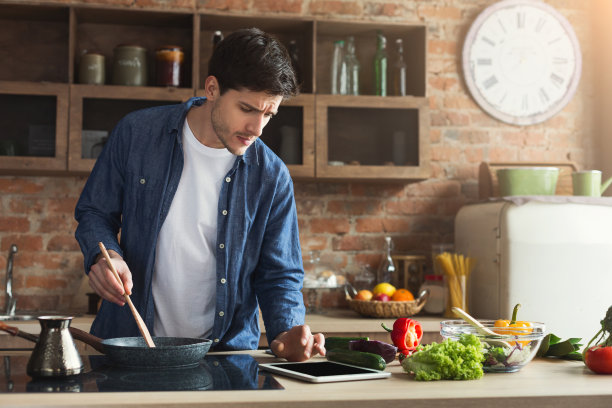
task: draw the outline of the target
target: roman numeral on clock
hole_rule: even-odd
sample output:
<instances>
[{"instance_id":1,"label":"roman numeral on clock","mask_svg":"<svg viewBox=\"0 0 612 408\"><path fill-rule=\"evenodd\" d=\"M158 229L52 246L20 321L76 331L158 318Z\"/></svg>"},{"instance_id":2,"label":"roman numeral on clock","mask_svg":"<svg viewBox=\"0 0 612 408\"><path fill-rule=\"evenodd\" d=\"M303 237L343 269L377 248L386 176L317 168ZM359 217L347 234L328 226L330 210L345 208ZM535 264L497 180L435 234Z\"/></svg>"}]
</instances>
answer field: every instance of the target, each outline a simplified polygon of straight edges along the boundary
<instances>
[{"instance_id":1,"label":"roman numeral on clock","mask_svg":"<svg viewBox=\"0 0 612 408\"><path fill-rule=\"evenodd\" d=\"M524 28L525 24L525 19L526 17L524 12L518 12L517 15L517 27L520 28Z\"/></svg>"},{"instance_id":2,"label":"roman numeral on clock","mask_svg":"<svg viewBox=\"0 0 612 408\"><path fill-rule=\"evenodd\" d=\"M542 29L546 22L547 21L543 18L541 16L538 20L537 25L536 23L535 31L539 33Z\"/></svg>"},{"instance_id":3,"label":"roman numeral on clock","mask_svg":"<svg viewBox=\"0 0 612 408\"><path fill-rule=\"evenodd\" d=\"M539 91L539 95L540 99L543 103L547 103L549 101L549 97L545 90L542 88L540 88Z\"/></svg>"},{"instance_id":4,"label":"roman numeral on clock","mask_svg":"<svg viewBox=\"0 0 612 408\"><path fill-rule=\"evenodd\" d=\"M483 84L486 89L490 89L490 88L498 83L498 79L494 76L492 76L485 80Z\"/></svg>"},{"instance_id":5,"label":"roman numeral on clock","mask_svg":"<svg viewBox=\"0 0 612 408\"><path fill-rule=\"evenodd\" d=\"M563 77L562 77L557 74L553 73L550 77L553 84L558 87L561 87L565 81Z\"/></svg>"}]
</instances>

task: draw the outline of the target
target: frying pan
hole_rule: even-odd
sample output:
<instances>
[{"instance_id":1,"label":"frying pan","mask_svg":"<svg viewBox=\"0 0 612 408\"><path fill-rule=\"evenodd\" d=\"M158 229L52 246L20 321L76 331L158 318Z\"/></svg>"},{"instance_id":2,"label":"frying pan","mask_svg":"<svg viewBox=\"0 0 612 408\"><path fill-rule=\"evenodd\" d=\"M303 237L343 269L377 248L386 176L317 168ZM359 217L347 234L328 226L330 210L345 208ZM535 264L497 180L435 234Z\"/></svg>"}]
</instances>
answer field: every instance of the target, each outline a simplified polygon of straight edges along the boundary
<instances>
[{"instance_id":1,"label":"frying pan","mask_svg":"<svg viewBox=\"0 0 612 408\"><path fill-rule=\"evenodd\" d=\"M156 347L152 348L147 345L143 337L137 337L115 338L103 340L86 332L70 326L70 332L73 338L82 341L108 357L113 365L130 368L183 368L197 366L204 357L211 347L212 341L208 339L172 337L153 337ZM21 331L15 327L0 323L0 329L13 335L21 337L34 342L38 342L38 336Z\"/></svg>"},{"instance_id":2,"label":"frying pan","mask_svg":"<svg viewBox=\"0 0 612 408\"><path fill-rule=\"evenodd\" d=\"M98 351L106 355L114 365L131 368L180 368L197 366L211 347L212 340L208 339L172 337L153 337L156 347L152 348L147 345L143 337L135 337L113 338L103 340L77 328L70 327L70 331L73 337L91 346Z\"/></svg>"}]
</instances>

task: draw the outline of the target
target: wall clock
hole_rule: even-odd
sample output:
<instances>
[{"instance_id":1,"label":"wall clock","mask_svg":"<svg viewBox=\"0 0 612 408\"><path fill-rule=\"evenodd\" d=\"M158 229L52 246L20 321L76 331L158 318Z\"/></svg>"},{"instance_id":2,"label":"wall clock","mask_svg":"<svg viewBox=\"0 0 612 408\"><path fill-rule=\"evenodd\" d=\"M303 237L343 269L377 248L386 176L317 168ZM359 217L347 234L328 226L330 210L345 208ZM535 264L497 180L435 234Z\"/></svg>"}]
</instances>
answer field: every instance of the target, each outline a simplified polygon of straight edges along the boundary
<instances>
[{"instance_id":1,"label":"wall clock","mask_svg":"<svg viewBox=\"0 0 612 408\"><path fill-rule=\"evenodd\" d=\"M571 100L578 86L582 67L581 50L576 36L568 20L552 7L539 0L504 0L489 6L478 16L469 30L463 48L463 70L468 89L481 108L494 117L506 123L518 125L530 125L543 122L558 113Z\"/></svg>"}]
</instances>

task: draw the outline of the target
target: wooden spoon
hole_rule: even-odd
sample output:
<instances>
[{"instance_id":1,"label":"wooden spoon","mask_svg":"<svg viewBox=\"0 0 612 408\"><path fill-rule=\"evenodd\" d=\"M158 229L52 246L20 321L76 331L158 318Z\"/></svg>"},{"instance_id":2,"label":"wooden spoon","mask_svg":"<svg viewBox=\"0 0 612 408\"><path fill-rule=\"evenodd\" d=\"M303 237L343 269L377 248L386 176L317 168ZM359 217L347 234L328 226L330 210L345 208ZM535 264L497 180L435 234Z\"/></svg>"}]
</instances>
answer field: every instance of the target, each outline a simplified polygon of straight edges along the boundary
<instances>
[{"instance_id":1,"label":"wooden spoon","mask_svg":"<svg viewBox=\"0 0 612 408\"><path fill-rule=\"evenodd\" d=\"M146 344L150 347L156 347L146 325L138 312L134 306L128 294L124 290L124 296L127 304L128 304L137 324L140 331L145 340ZM105 258L108 265L111 270L122 287L123 283L111 260L111 259L103 243L99 241L99 246L102 253Z\"/></svg>"},{"instance_id":2,"label":"wooden spoon","mask_svg":"<svg viewBox=\"0 0 612 408\"><path fill-rule=\"evenodd\" d=\"M478 333L487 336L500 336L500 334L493 331L483 325L477 320L462 309L457 307L452 307L452 311L457 315L470 324L475 327ZM486 338L485 341L490 344L496 344L503 347L511 348L510 344L504 341L488 338Z\"/></svg>"}]
</instances>

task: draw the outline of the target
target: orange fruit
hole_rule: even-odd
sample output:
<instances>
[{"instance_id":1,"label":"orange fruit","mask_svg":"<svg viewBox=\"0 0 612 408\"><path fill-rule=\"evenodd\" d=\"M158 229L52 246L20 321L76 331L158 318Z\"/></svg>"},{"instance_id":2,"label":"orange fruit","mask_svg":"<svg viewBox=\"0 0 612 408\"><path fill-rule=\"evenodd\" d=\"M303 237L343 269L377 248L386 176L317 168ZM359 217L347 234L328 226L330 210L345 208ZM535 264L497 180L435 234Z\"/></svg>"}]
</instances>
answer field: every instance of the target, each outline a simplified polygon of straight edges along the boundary
<instances>
[{"instance_id":1,"label":"orange fruit","mask_svg":"<svg viewBox=\"0 0 612 408\"><path fill-rule=\"evenodd\" d=\"M373 294L371 291L367 290L360 290L357 294L354 299L361 300L369 301L370 300L373 298Z\"/></svg>"},{"instance_id":2,"label":"orange fruit","mask_svg":"<svg viewBox=\"0 0 612 408\"><path fill-rule=\"evenodd\" d=\"M374 296L378 295L380 293L386 294L387 295L391 298L397 289L392 285L389 283L385 282L377 284L372 291Z\"/></svg>"},{"instance_id":3,"label":"orange fruit","mask_svg":"<svg viewBox=\"0 0 612 408\"><path fill-rule=\"evenodd\" d=\"M413 295L409 290L405 289L401 288L403 289L398 289L396 290L391 298L392 301L411 301L415 300Z\"/></svg>"}]
</instances>

